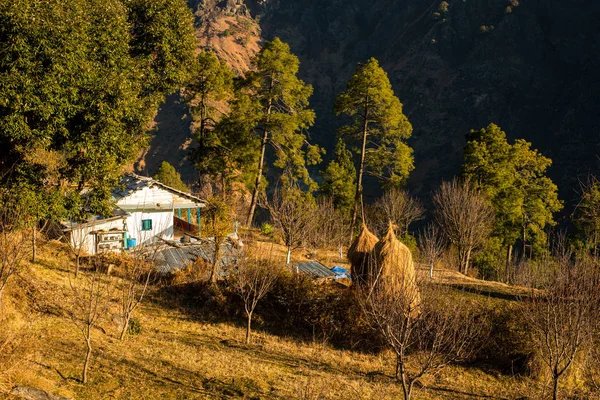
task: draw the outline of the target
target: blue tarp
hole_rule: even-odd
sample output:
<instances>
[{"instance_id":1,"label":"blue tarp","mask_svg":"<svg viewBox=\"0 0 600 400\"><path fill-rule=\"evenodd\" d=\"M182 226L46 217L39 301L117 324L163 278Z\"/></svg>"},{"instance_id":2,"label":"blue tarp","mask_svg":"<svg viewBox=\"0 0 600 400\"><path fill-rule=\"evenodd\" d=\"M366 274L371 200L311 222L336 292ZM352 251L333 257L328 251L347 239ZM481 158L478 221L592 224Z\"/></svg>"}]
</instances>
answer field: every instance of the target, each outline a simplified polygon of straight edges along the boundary
<instances>
[{"instance_id":1,"label":"blue tarp","mask_svg":"<svg viewBox=\"0 0 600 400\"><path fill-rule=\"evenodd\" d=\"M337 275L336 276L334 279L345 279L343 278L351 279L350 275L347 269L344 268L339 266L335 266L330 270Z\"/></svg>"},{"instance_id":2,"label":"blue tarp","mask_svg":"<svg viewBox=\"0 0 600 400\"><path fill-rule=\"evenodd\" d=\"M342 267L338 266L334 266L331 270L333 272L339 275L342 274L348 274L348 270Z\"/></svg>"}]
</instances>

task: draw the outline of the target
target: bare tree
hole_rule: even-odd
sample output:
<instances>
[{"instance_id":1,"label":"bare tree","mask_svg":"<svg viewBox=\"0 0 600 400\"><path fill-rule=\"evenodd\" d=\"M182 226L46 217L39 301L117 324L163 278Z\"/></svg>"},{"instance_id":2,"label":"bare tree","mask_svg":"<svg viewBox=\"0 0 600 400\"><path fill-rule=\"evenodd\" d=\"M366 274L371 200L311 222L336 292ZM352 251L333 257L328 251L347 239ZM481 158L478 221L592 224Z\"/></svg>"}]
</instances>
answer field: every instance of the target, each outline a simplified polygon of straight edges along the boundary
<instances>
[{"instance_id":1,"label":"bare tree","mask_svg":"<svg viewBox=\"0 0 600 400\"><path fill-rule=\"evenodd\" d=\"M292 251L302 246L312 227L311 221L312 213L311 211L313 206L304 193L296 186L292 186L284 190L277 188L274 193L270 201L263 198L260 205L268 210L273 224L282 234L287 250L286 264L290 264L291 255Z\"/></svg>"},{"instance_id":2,"label":"bare tree","mask_svg":"<svg viewBox=\"0 0 600 400\"><path fill-rule=\"evenodd\" d=\"M71 293L71 300L68 311L70 318L81 334L86 344L86 351L82 373L82 383L87 383L88 379L88 373L93 347L93 332L95 328L98 328L100 319L105 315L108 310L111 285L109 279L103 279L100 269L101 259L95 258L96 263L95 268L80 275L77 279L70 281Z\"/></svg>"},{"instance_id":3,"label":"bare tree","mask_svg":"<svg viewBox=\"0 0 600 400\"><path fill-rule=\"evenodd\" d=\"M396 360L395 376L402 386L404 399L409 400L412 395L414 385L428 375L436 375L450 363L466 359L474 352L474 344L479 335L480 325L475 322L475 311L463 302L452 301L452 297L447 293L448 289L440 285L419 285L421 292L413 290L396 292L381 284L358 290L359 303L367 318L394 353ZM421 303L417 302L415 296L420 296Z\"/></svg>"},{"instance_id":4,"label":"bare tree","mask_svg":"<svg viewBox=\"0 0 600 400\"><path fill-rule=\"evenodd\" d=\"M559 396L561 378L570 370L591 339L599 316L600 284L600 277L596 269L583 260L571 261L568 251L563 251L553 259L547 258L542 260L547 270L554 271L549 279L544 279L538 290L532 292L531 296L525 299L521 308L523 316L530 326L531 334L540 359L545 366L552 382L552 398L556 400Z\"/></svg>"},{"instance_id":5,"label":"bare tree","mask_svg":"<svg viewBox=\"0 0 600 400\"><path fill-rule=\"evenodd\" d=\"M399 235L407 234L410 224L416 221L423 219L425 211L420 202L409 194L406 190L399 189L394 187L386 191L369 209L369 219L378 235L382 235L386 230L390 221L398 227L397 230Z\"/></svg>"},{"instance_id":6,"label":"bare tree","mask_svg":"<svg viewBox=\"0 0 600 400\"><path fill-rule=\"evenodd\" d=\"M244 308L247 318L246 344L249 344L251 340L251 326L253 314L258 303L273 287L280 273L280 268L269 260L247 259L238 264L238 273L234 280L233 286L244 302Z\"/></svg>"},{"instance_id":7,"label":"bare tree","mask_svg":"<svg viewBox=\"0 0 600 400\"><path fill-rule=\"evenodd\" d=\"M435 219L450 242L457 248L459 260L459 271L464 274L468 273L470 262L471 254L485 243L491 231L494 218L494 211L485 198L467 181L462 182L456 179L451 182L444 182L433 197L435 208Z\"/></svg>"},{"instance_id":8,"label":"bare tree","mask_svg":"<svg viewBox=\"0 0 600 400\"><path fill-rule=\"evenodd\" d=\"M125 256L121 268L121 278L120 315L122 324L119 339L123 340L129 328L131 319L144 298L148 288L152 274L155 257L161 247L159 243L151 247L137 248L132 251L129 256Z\"/></svg>"},{"instance_id":9,"label":"bare tree","mask_svg":"<svg viewBox=\"0 0 600 400\"><path fill-rule=\"evenodd\" d=\"M310 227L306 230L305 237L305 241L311 249L314 257L319 249L338 248L340 255L340 259L343 258L343 245L347 240L349 233L349 225L347 220L342 213L335 209L334 205L333 197L317 199L316 206L311 209L311 216L309 219Z\"/></svg>"},{"instance_id":10,"label":"bare tree","mask_svg":"<svg viewBox=\"0 0 600 400\"><path fill-rule=\"evenodd\" d=\"M30 255L30 249L28 245L28 239L26 231L24 230L19 221L20 215L18 208L15 208L3 201L5 199L0 199L0 291L0 315L3 314L3 293L8 282L13 275L18 272L21 267L23 262Z\"/></svg>"},{"instance_id":11,"label":"bare tree","mask_svg":"<svg viewBox=\"0 0 600 400\"><path fill-rule=\"evenodd\" d=\"M445 241L438 227L430 222L420 233L419 238L419 253L424 263L430 266L430 278L433 278L433 274L434 266L441 258L446 246Z\"/></svg>"}]
</instances>

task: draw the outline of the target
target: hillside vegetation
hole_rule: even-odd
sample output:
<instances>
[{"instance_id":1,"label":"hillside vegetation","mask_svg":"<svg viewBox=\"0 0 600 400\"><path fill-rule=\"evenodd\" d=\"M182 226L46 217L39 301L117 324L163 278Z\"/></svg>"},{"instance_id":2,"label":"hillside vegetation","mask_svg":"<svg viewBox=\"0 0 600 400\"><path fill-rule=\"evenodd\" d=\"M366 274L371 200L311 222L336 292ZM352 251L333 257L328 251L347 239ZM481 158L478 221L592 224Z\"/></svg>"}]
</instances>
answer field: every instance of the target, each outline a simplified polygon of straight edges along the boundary
<instances>
[{"instance_id":1,"label":"hillside vegetation","mask_svg":"<svg viewBox=\"0 0 600 400\"><path fill-rule=\"evenodd\" d=\"M256 339L252 345L243 345L243 318L216 316L205 311L215 305L203 304L201 287L185 284L169 287L156 285L135 317L139 332L118 341L118 323L113 315L116 307L113 298L112 312L105 315L98 330L93 331L95 343L90 382L84 386L78 381L85 351L81 335L64 312L69 300L74 265L62 243L50 242L43 246L37 263L28 265L10 285L5 303L1 336L4 356L0 365L0 391L6 395L14 385L37 387L57 395L78 399L114 398L119 399L245 398L284 399L342 399L399 398L401 389L392 378L393 367L385 353L362 352L339 348L315 337L291 330L277 335L271 332L282 331L269 318L266 305L261 309ZM527 395L535 385L529 378L512 376L484 366L468 365L453 365L418 389L415 398L430 399L471 398L515 398ZM456 273L445 273L447 283L469 286L481 294L457 291L457 299L482 303L493 309L506 308L520 291L504 285L459 278Z\"/></svg>"}]
</instances>

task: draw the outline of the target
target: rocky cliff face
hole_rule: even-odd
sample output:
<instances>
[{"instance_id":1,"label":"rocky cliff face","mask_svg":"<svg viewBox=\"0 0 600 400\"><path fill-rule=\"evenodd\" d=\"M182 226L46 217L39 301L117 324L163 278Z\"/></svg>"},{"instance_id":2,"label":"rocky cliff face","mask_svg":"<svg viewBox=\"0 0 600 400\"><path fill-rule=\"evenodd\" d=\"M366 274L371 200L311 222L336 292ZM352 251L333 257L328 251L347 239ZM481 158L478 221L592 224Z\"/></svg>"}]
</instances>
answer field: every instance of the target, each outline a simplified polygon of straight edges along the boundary
<instances>
[{"instance_id":1,"label":"rocky cliff face","mask_svg":"<svg viewBox=\"0 0 600 400\"><path fill-rule=\"evenodd\" d=\"M458 172L465 136L469 130L494 122L503 127L511 138L524 137L555 161L551 174L560 187L563 198L571 197L577 175L597 171L600 140L600 4L592 1L520 0L452 0L448 2L415 0L270 0L250 6L259 13L264 38L277 36L290 43L293 51L301 57L301 76L316 88L312 103L317 110L318 121L313 132L313 138L331 148L337 122L332 116L332 105L357 63L374 55L386 70L414 128L414 135L411 143L415 150L416 167L409 184L418 194L425 195L441 180Z\"/></svg>"}]
</instances>

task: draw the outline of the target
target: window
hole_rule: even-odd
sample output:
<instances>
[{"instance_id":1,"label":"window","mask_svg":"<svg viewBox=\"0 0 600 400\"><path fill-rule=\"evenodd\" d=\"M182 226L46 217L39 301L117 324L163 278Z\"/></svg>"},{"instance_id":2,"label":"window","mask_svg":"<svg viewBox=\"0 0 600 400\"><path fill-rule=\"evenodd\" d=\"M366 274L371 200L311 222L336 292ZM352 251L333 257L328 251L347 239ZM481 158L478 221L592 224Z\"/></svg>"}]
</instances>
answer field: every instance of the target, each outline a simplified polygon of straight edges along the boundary
<instances>
[{"instance_id":1,"label":"window","mask_svg":"<svg viewBox=\"0 0 600 400\"><path fill-rule=\"evenodd\" d=\"M142 221L142 231L148 231L152 230L152 220L150 219L145 219L143 220Z\"/></svg>"}]
</instances>

